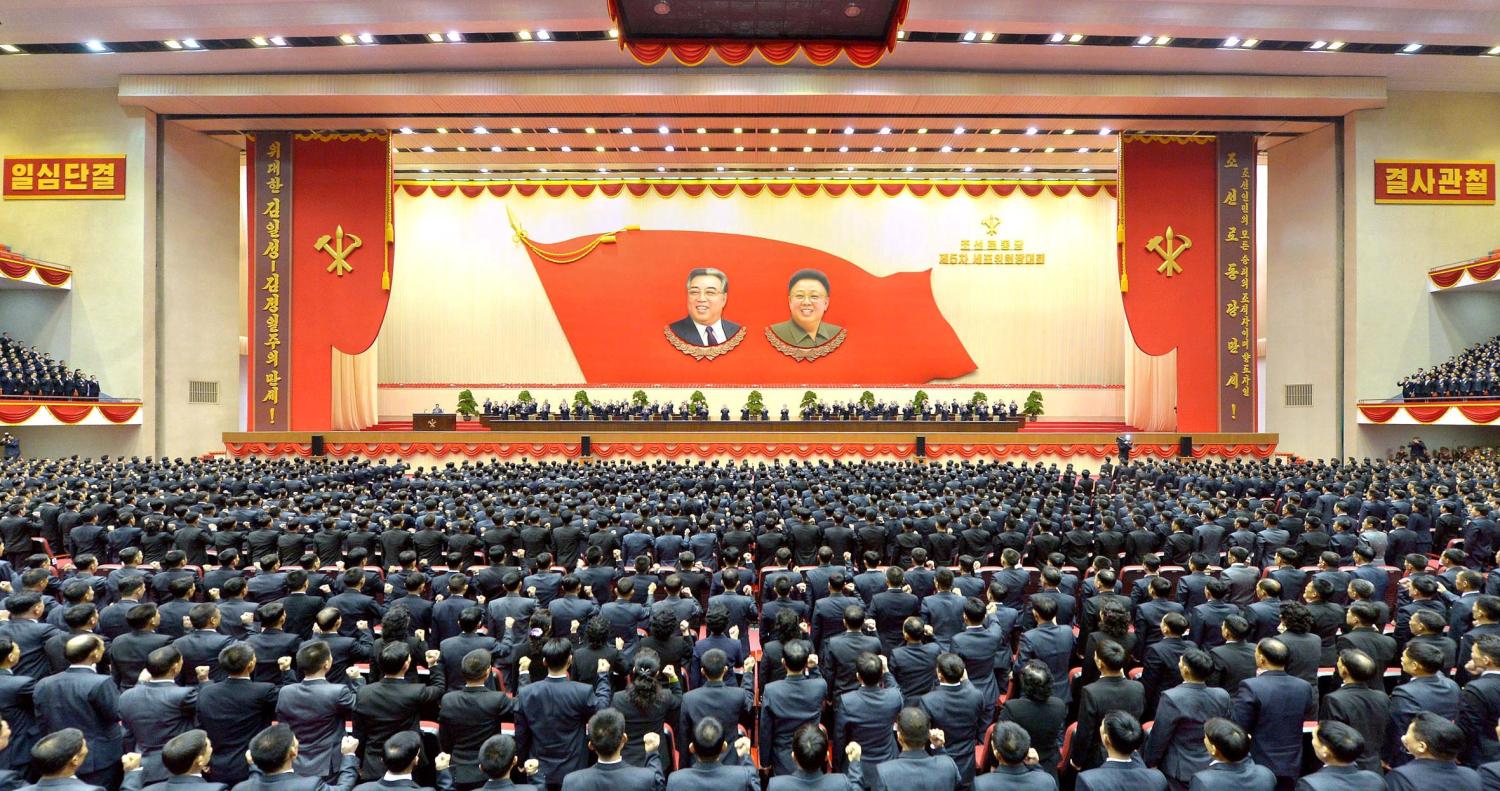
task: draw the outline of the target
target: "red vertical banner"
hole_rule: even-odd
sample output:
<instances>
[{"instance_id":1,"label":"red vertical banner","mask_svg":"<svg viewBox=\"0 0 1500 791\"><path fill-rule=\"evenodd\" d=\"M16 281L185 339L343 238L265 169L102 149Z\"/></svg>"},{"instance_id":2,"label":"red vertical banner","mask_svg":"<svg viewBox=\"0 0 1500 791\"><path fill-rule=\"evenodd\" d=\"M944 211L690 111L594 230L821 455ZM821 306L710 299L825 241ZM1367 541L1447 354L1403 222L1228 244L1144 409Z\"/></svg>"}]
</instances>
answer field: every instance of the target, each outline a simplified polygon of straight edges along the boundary
<instances>
[{"instance_id":1,"label":"red vertical banner","mask_svg":"<svg viewBox=\"0 0 1500 791\"><path fill-rule=\"evenodd\" d=\"M1255 135L1250 134L1228 134L1218 136L1217 150L1218 212L1217 289L1219 431L1255 431L1257 371L1255 320L1255 253L1254 212L1257 183Z\"/></svg>"},{"instance_id":2,"label":"red vertical banner","mask_svg":"<svg viewBox=\"0 0 1500 791\"><path fill-rule=\"evenodd\" d=\"M332 426L332 348L353 355L367 351L378 335L386 311L391 280L391 246L392 242L390 145L389 134L332 135L296 133L291 144L296 173L293 189L296 199L287 238L294 251L292 298L297 309L289 318L295 341L292 369L297 385L291 417L291 430L326 430Z\"/></svg>"},{"instance_id":3,"label":"red vertical banner","mask_svg":"<svg viewBox=\"0 0 1500 791\"><path fill-rule=\"evenodd\" d=\"M248 137L247 156L250 171L247 175L247 226L250 232L249 301L249 359L248 428L253 431L282 431L290 427L291 359L291 329L285 319L291 313L291 248L287 241L290 225L282 220L291 216L292 205L291 134L272 132Z\"/></svg>"},{"instance_id":4,"label":"red vertical banner","mask_svg":"<svg viewBox=\"0 0 1500 791\"><path fill-rule=\"evenodd\" d=\"M1126 135L1121 140L1119 178L1121 286L1123 307L1136 344L1143 353L1159 356L1177 350L1177 429L1184 432L1218 431L1216 280L1216 147L1214 138Z\"/></svg>"}]
</instances>

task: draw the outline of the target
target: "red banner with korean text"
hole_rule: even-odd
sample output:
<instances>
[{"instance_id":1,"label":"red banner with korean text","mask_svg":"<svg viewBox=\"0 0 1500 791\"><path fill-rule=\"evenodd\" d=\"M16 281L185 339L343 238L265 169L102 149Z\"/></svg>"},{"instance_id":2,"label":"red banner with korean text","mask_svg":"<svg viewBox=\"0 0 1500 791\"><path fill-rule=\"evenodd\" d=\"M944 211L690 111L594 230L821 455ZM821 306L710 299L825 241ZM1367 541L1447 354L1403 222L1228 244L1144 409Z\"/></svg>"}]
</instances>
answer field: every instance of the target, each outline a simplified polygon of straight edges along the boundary
<instances>
[{"instance_id":1,"label":"red banner with korean text","mask_svg":"<svg viewBox=\"0 0 1500 791\"><path fill-rule=\"evenodd\" d=\"M284 321L291 308L291 251L283 218L291 218L292 198L291 133L273 132L247 136L246 212L250 238L249 329L249 414L247 423L250 430L270 431L287 430L290 425L291 361L292 353L290 326Z\"/></svg>"},{"instance_id":2,"label":"red banner with korean text","mask_svg":"<svg viewBox=\"0 0 1500 791\"><path fill-rule=\"evenodd\" d=\"M1137 347L1145 354L1162 355L1177 349L1177 430L1185 432L1218 430L1219 420L1216 288L1217 171L1215 139L1211 136L1184 137L1125 135L1121 139L1119 181L1121 291L1126 317Z\"/></svg>"},{"instance_id":3,"label":"red banner with korean text","mask_svg":"<svg viewBox=\"0 0 1500 791\"><path fill-rule=\"evenodd\" d=\"M1496 164L1490 161L1388 160L1375 160L1374 191L1376 204L1434 204L1493 205L1496 201Z\"/></svg>"},{"instance_id":4,"label":"red banner with korean text","mask_svg":"<svg viewBox=\"0 0 1500 791\"><path fill-rule=\"evenodd\" d=\"M3 192L5 200L119 200L125 199L126 177L124 155L89 156L60 155L56 156L33 156L5 157L3 163Z\"/></svg>"},{"instance_id":5,"label":"red banner with korean text","mask_svg":"<svg viewBox=\"0 0 1500 791\"><path fill-rule=\"evenodd\" d=\"M1257 190L1256 139L1253 134L1219 134L1217 142L1218 215L1217 284L1219 431L1254 432L1256 413L1255 240L1254 208Z\"/></svg>"},{"instance_id":6,"label":"red banner with korean text","mask_svg":"<svg viewBox=\"0 0 1500 791\"><path fill-rule=\"evenodd\" d=\"M251 308L264 325L267 305L279 306L278 399L281 407L272 424L268 405L253 411L250 430L325 430L332 427L333 348L351 356L367 351L379 334L390 294L392 249L390 144L388 133L344 135L259 133L250 150L253 163L272 140L283 143L279 241L278 300L271 301L264 272L252 265ZM263 234L273 227L261 194L252 193L250 227ZM270 390L266 371L252 371L252 404L264 402ZM266 367L270 351L258 345L251 350L252 360ZM266 251L270 239L256 238L252 264ZM249 189L265 188L259 173L247 183ZM256 325L250 337L266 328Z\"/></svg>"}]
</instances>

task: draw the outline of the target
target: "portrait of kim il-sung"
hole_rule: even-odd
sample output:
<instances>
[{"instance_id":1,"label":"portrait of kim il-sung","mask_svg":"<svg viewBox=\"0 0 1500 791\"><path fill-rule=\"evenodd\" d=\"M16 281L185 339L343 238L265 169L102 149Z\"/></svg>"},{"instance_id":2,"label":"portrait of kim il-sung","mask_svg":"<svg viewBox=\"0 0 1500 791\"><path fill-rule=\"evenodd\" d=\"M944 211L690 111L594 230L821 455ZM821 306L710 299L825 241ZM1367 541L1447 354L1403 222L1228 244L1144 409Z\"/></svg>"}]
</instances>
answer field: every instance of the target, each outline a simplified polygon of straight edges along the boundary
<instances>
[{"instance_id":1,"label":"portrait of kim il-sung","mask_svg":"<svg viewBox=\"0 0 1500 791\"><path fill-rule=\"evenodd\" d=\"M686 278L687 316L667 326L669 338L678 349L694 356L711 358L715 355L701 353L710 349L721 354L735 347L741 338L741 325L724 318L723 314L728 298L729 283L726 273L714 268L693 268Z\"/></svg>"}]
</instances>

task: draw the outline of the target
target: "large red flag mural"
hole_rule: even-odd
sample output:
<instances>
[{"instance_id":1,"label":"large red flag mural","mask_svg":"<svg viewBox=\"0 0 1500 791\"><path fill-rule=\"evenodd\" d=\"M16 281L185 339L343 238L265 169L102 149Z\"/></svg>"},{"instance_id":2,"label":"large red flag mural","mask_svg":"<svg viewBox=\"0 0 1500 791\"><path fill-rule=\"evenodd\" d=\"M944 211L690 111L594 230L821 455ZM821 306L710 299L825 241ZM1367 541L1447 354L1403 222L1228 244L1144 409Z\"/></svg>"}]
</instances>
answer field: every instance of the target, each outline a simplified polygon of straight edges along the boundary
<instances>
[{"instance_id":1,"label":"large red flag mural","mask_svg":"<svg viewBox=\"0 0 1500 791\"><path fill-rule=\"evenodd\" d=\"M974 370L976 365L934 302L930 270L877 277L854 263L814 248L765 238L723 233L629 229L618 232L544 244L522 237L548 297L588 384L649 381L666 385L721 384L915 384L961 376ZM721 270L729 279L722 314L726 335L713 347L683 341L669 326L688 318L688 273L701 266ZM789 282L794 273L808 269L820 271L828 282L825 323L836 326L822 343L805 348L788 345L773 331L790 320Z\"/></svg>"}]
</instances>

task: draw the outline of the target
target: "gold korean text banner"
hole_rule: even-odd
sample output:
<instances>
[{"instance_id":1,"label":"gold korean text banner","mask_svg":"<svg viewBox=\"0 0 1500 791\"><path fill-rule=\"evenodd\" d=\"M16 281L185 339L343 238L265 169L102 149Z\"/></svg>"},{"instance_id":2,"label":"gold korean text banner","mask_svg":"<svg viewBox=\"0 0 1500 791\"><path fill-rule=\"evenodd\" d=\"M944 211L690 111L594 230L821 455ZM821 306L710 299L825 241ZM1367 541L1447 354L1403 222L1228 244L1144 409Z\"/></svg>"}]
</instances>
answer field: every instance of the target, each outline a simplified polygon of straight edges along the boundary
<instances>
[{"instance_id":1,"label":"gold korean text banner","mask_svg":"<svg viewBox=\"0 0 1500 791\"><path fill-rule=\"evenodd\" d=\"M1374 191L1376 204L1434 204L1493 205L1496 201L1496 167L1493 161L1387 160L1375 160Z\"/></svg>"},{"instance_id":2,"label":"gold korean text banner","mask_svg":"<svg viewBox=\"0 0 1500 791\"><path fill-rule=\"evenodd\" d=\"M5 200L122 200L126 197L125 155L53 155L49 156L6 156L3 161L3 191Z\"/></svg>"}]
</instances>

